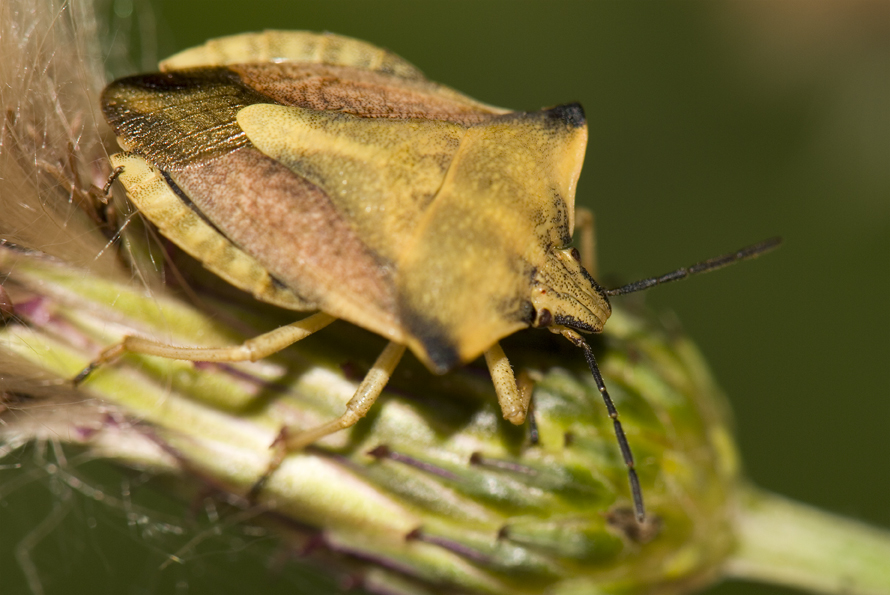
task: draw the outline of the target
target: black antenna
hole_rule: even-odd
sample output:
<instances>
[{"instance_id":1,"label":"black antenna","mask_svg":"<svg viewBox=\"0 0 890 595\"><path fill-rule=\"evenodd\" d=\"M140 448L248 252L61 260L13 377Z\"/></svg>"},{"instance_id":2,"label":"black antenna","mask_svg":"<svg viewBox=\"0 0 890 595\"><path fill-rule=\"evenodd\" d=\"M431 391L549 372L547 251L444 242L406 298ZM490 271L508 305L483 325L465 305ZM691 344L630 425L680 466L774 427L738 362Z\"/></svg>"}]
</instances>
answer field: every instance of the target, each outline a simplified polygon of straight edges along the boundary
<instances>
[{"instance_id":1,"label":"black antenna","mask_svg":"<svg viewBox=\"0 0 890 595\"><path fill-rule=\"evenodd\" d=\"M643 523L645 519L645 511L641 487L635 467L634 458L621 423L618 418L618 413L608 392L592 351L590 347L578 333L570 329L566 329L560 333L577 346L583 349L587 363L604 402L609 416L613 422L614 430L623 459L627 469L636 518L639 523Z\"/></svg>"},{"instance_id":2,"label":"black antenna","mask_svg":"<svg viewBox=\"0 0 890 595\"><path fill-rule=\"evenodd\" d=\"M706 260L687 267L681 268L663 275L640 280L614 289L604 290L607 296L617 296L640 291L662 284L683 279L693 275L713 271L738 262L754 258L777 248L782 242L782 238L776 237L740 249L734 252Z\"/></svg>"},{"instance_id":3,"label":"black antenna","mask_svg":"<svg viewBox=\"0 0 890 595\"><path fill-rule=\"evenodd\" d=\"M584 351L586 361L605 404L609 416L613 423L615 435L627 470L636 519L640 523L645 522L645 510L641 488L632 452L620 421L617 410L609 394L591 348L577 331L565 329L560 333ZM617 296L644 290L654 286L683 279L693 275L713 271L743 260L751 259L773 250L781 244L781 238L775 237L740 249L734 252L706 260L687 267L681 268L666 274L637 281L615 289L605 290L606 296Z\"/></svg>"}]
</instances>

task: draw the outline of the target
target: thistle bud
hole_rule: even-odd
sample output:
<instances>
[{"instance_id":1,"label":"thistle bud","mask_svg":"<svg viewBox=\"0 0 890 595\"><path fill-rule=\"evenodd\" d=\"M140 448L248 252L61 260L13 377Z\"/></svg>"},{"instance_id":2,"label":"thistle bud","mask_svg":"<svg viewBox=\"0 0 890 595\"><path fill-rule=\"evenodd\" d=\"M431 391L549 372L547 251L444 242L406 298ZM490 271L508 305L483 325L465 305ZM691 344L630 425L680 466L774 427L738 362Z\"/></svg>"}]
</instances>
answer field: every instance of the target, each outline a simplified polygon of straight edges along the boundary
<instances>
[{"instance_id":1,"label":"thistle bud","mask_svg":"<svg viewBox=\"0 0 890 595\"><path fill-rule=\"evenodd\" d=\"M331 435L302 452L291 454L264 484L255 503L245 497L269 465L276 434L284 427L312 427L339 414L380 347L381 339L344 323L263 362L225 365L201 364L130 355L97 369L70 402L101 403L107 408L94 418L70 414L81 405L60 403L42 420L43 426L123 463L173 472L181 480L237 496L244 507L256 507L298 544L312 540L315 549L332 551L359 577L373 567L375 585L408 583L472 593L555 593L602 589L682 591L712 579L733 549L738 467L722 398L696 349L681 333L668 331L645 317L617 309L606 332L593 344L633 449L649 515L642 524L635 519L623 461L595 384L578 352L533 330L506 343L518 369L534 378L533 400L537 439L502 419L483 364L476 363L442 377L431 376L419 362L409 360L396 374L375 410L354 428ZM178 344L238 343L242 334L219 320L249 320L247 311L217 303L207 314L157 290L151 293L7 247L0 252L0 263L19 317L2 330L6 350L55 378L52 384L71 393L70 379L105 347L132 333ZM125 448L113 447L121 432L130 435ZM78 419L76 428L58 429L70 419Z\"/></svg>"}]
</instances>

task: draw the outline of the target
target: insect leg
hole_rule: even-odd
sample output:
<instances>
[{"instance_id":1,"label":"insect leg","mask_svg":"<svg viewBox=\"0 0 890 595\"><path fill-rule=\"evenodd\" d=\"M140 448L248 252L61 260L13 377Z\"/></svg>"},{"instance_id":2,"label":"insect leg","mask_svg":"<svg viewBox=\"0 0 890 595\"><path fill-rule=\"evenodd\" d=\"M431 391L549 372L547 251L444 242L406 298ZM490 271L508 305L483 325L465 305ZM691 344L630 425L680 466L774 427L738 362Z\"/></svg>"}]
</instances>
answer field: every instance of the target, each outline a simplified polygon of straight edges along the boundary
<instances>
[{"instance_id":1,"label":"insect leg","mask_svg":"<svg viewBox=\"0 0 890 595\"><path fill-rule=\"evenodd\" d=\"M281 465L288 453L300 450L326 436L338 431L352 426L365 416L380 395L404 353L406 346L391 341L377 359L346 406L346 412L338 418L314 428L289 434L287 428L283 429L272 445L275 452L264 474L252 487L247 496L250 501L255 500L269 478Z\"/></svg>"},{"instance_id":2,"label":"insect leg","mask_svg":"<svg viewBox=\"0 0 890 595\"><path fill-rule=\"evenodd\" d=\"M87 378L96 368L127 353L137 353L175 359L194 361L218 362L255 361L277 352L325 327L337 319L325 313L320 312L304 319L250 339L237 346L217 348L207 347L183 347L170 345L135 336L128 336L120 343L105 350L73 379L73 383L77 385Z\"/></svg>"},{"instance_id":3,"label":"insect leg","mask_svg":"<svg viewBox=\"0 0 890 595\"><path fill-rule=\"evenodd\" d=\"M489 350L485 351L484 355L491 374L498 400L501 407L504 418L517 426L525 422L531 396L531 390L520 391L510 363L497 341Z\"/></svg>"},{"instance_id":4,"label":"insect leg","mask_svg":"<svg viewBox=\"0 0 890 595\"><path fill-rule=\"evenodd\" d=\"M520 370L516 379L519 392L522 401L528 403L527 416L529 427L529 441L531 445L535 445L539 444L540 438L534 410L534 404L531 399L535 385L535 381L527 370Z\"/></svg>"},{"instance_id":5,"label":"insect leg","mask_svg":"<svg viewBox=\"0 0 890 595\"><path fill-rule=\"evenodd\" d=\"M346 406L346 412L336 419L312 429L301 431L293 435L286 436L283 442L288 451L299 450L336 431L350 427L364 417L375 402L388 382L394 370L405 352L406 346L395 342L390 342L377 359Z\"/></svg>"},{"instance_id":6,"label":"insect leg","mask_svg":"<svg viewBox=\"0 0 890 595\"><path fill-rule=\"evenodd\" d=\"M581 264L595 279L598 275L598 267L596 250L595 231L595 220L593 212L589 209L580 207L575 209L575 229L580 231L580 242Z\"/></svg>"}]
</instances>

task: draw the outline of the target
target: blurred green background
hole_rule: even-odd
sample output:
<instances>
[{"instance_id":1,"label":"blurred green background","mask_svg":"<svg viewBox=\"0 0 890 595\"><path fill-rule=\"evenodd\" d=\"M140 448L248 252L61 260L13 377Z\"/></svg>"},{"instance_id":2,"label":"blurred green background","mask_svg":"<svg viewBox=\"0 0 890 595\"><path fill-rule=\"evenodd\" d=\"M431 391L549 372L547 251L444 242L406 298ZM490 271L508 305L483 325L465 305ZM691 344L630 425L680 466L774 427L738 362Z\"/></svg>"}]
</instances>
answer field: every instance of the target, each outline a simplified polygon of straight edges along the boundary
<instances>
[{"instance_id":1,"label":"blurred green background","mask_svg":"<svg viewBox=\"0 0 890 595\"><path fill-rule=\"evenodd\" d=\"M164 56L212 37L267 28L325 30L357 37L386 47L416 64L430 77L489 103L524 110L579 100L587 111L590 139L577 201L596 210L601 275L612 284L664 272L778 234L786 241L779 251L752 263L650 292L644 299L658 311L678 318L705 354L734 407L738 439L748 477L762 487L813 505L890 528L890 299L890 2L774 0L628 2L612 1L371 1L159 0L148 2L115 1L116 27L127 29L126 18L136 18L143 37L157 40L157 55ZM247 592L256 580L285 594L301 591L283 575L269 586L262 555L232 556L218 543L213 556L173 570L182 582L148 578L140 587L108 577L109 584L162 593L173 583L180 592ZM85 539L82 572L115 574L114 556L144 556L144 577L150 577L168 551L122 526L104 530L122 549ZM16 504L17 531L39 521L53 503L28 498L31 510ZM735 583L711 588L710 595L789 593L779 588ZM9 586L26 587L9 554L2 552L2 576L16 576ZM73 570L47 592L76 593L64 586L80 584ZM92 504L77 505L79 523L101 512Z\"/></svg>"}]
</instances>

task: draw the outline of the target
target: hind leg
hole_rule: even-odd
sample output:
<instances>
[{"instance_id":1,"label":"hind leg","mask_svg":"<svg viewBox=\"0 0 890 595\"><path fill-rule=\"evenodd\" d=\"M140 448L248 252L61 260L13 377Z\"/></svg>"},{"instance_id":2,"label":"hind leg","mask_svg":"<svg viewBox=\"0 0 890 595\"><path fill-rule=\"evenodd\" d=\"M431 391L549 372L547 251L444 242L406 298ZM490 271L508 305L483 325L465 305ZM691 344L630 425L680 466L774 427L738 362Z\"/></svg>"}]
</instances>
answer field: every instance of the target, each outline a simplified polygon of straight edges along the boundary
<instances>
[{"instance_id":1,"label":"hind leg","mask_svg":"<svg viewBox=\"0 0 890 595\"><path fill-rule=\"evenodd\" d=\"M237 346L215 348L174 346L135 336L128 336L120 343L105 350L72 380L75 385L80 384L97 368L127 353L136 353L173 359L210 362L225 362L256 361L277 352L331 324L336 318L324 313L320 312L304 319L250 339Z\"/></svg>"}]
</instances>

